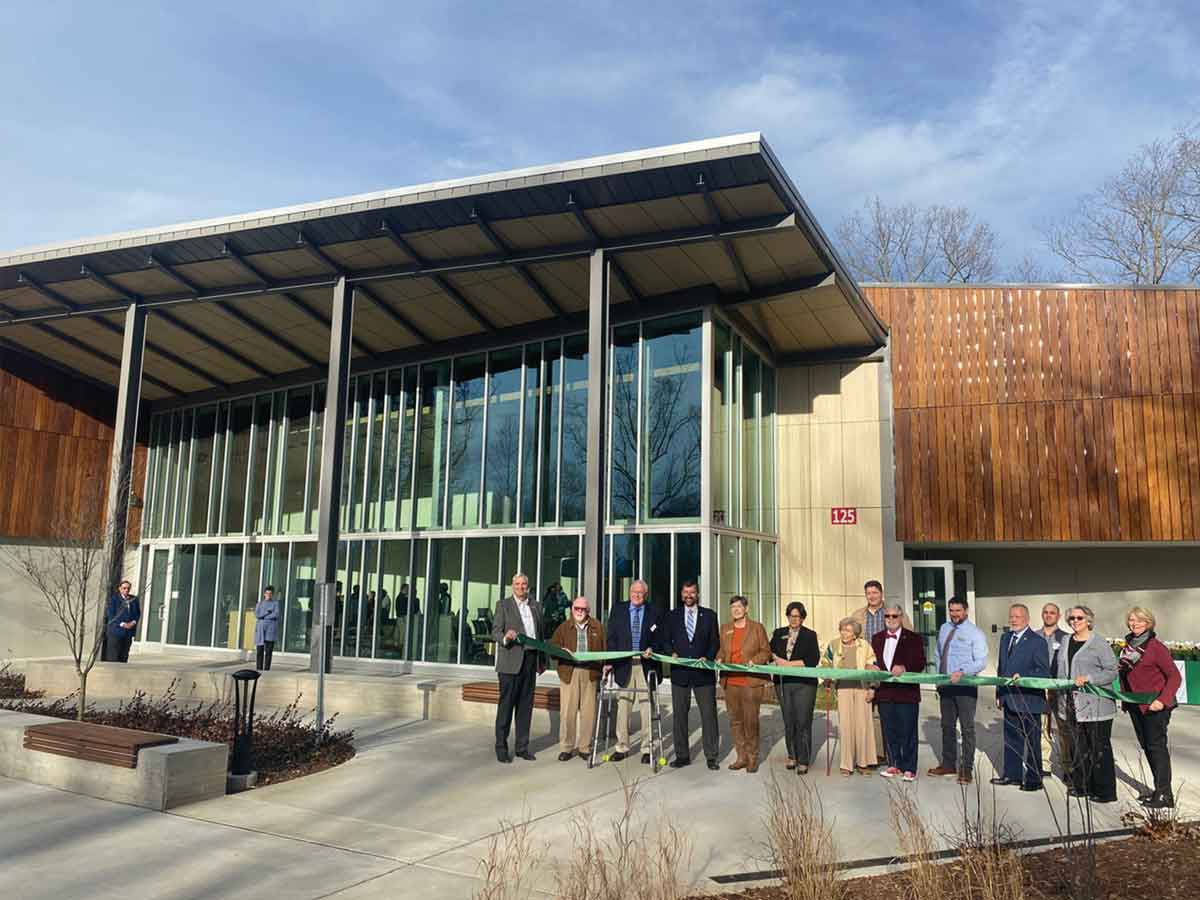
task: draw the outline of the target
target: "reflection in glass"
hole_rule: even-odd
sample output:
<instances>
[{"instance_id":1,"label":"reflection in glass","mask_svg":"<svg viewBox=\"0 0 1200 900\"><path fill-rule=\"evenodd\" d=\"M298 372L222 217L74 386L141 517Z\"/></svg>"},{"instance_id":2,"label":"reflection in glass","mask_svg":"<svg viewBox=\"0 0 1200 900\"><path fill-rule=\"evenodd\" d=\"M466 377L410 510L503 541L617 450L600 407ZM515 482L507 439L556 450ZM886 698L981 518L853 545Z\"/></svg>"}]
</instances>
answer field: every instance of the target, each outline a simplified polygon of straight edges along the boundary
<instances>
[{"instance_id":1,"label":"reflection in glass","mask_svg":"<svg viewBox=\"0 0 1200 900\"><path fill-rule=\"evenodd\" d=\"M374 399L372 393L372 376L364 376L356 380L356 402L353 424L353 462L350 489L350 504L349 531L363 531L365 526L365 504L364 500L365 486L369 472L371 447L369 438L371 418L374 410Z\"/></svg>"},{"instance_id":2,"label":"reflection in glass","mask_svg":"<svg viewBox=\"0 0 1200 900\"><path fill-rule=\"evenodd\" d=\"M338 559L339 575L338 586L336 592L335 616L332 642L336 655L353 655L357 632L358 614L361 586L362 541L340 542Z\"/></svg>"},{"instance_id":3,"label":"reflection in glass","mask_svg":"<svg viewBox=\"0 0 1200 900\"><path fill-rule=\"evenodd\" d=\"M728 606L730 598L739 592L739 581L738 538L728 535L720 535L716 537L717 546L718 584L718 595L714 604L717 610L719 620L723 622L728 620Z\"/></svg>"},{"instance_id":4,"label":"reflection in glass","mask_svg":"<svg viewBox=\"0 0 1200 900\"><path fill-rule=\"evenodd\" d=\"M346 419L344 423L340 512L341 528L343 532L354 531L353 506L350 499L354 496L353 476L354 472L354 457L358 448L356 422L358 405L360 398L358 389L359 379L350 379L347 389L346 408Z\"/></svg>"},{"instance_id":5,"label":"reflection in glass","mask_svg":"<svg viewBox=\"0 0 1200 900\"><path fill-rule=\"evenodd\" d=\"M286 607L285 632L283 649L288 652L309 652L313 606L315 598L316 554L317 546L315 542L298 542L293 545L291 567L286 589L286 603L281 599L281 607Z\"/></svg>"},{"instance_id":6,"label":"reflection in glass","mask_svg":"<svg viewBox=\"0 0 1200 900\"><path fill-rule=\"evenodd\" d=\"M251 534L265 534L264 510L266 490L269 476L268 467L270 457L272 422L272 396L268 394L257 397L255 402L252 461L250 473L251 483L250 499L251 507L250 512Z\"/></svg>"},{"instance_id":7,"label":"reflection in glass","mask_svg":"<svg viewBox=\"0 0 1200 900\"><path fill-rule=\"evenodd\" d=\"M312 391L310 387L288 391L286 410L287 426L283 465L283 480L280 497L281 513L281 532L286 533L303 533L305 526L304 508L312 399Z\"/></svg>"},{"instance_id":8,"label":"reflection in glass","mask_svg":"<svg viewBox=\"0 0 1200 900\"><path fill-rule=\"evenodd\" d=\"M404 659L411 618L409 608L415 606L410 597L412 586L409 579L411 542L407 540L382 541L382 578L379 597L379 611L376 650L378 658Z\"/></svg>"},{"instance_id":9,"label":"reflection in glass","mask_svg":"<svg viewBox=\"0 0 1200 900\"><path fill-rule=\"evenodd\" d=\"M464 606L466 613L466 627L462 629L462 642L461 661L467 664L494 665L494 645L491 639L491 631L500 590L500 538L473 538L467 540L467 565L464 589Z\"/></svg>"},{"instance_id":10,"label":"reflection in glass","mask_svg":"<svg viewBox=\"0 0 1200 900\"><path fill-rule=\"evenodd\" d=\"M211 646L214 621L214 606L217 584L218 544L199 545L192 602L192 611L188 643L193 646Z\"/></svg>"},{"instance_id":11,"label":"reflection in glass","mask_svg":"<svg viewBox=\"0 0 1200 900\"><path fill-rule=\"evenodd\" d=\"M759 484L760 437L758 403L760 372L759 358L743 346L742 361L741 435L742 482L742 506L741 527L751 530L761 530L761 521L759 498Z\"/></svg>"},{"instance_id":12,"label":"reflection in glass","mask_svg":"<svg viewBox=\"0 0 1200 900\"><path fill-rule=\"evenodd\" d=\"M479 523L479 493L481 485L484 420L485 356L481 354L454 361L452 422L451 426L448 482L449 496L449 527L476 527Z\"/></svg>"},{"instance_id":13,"label":"reflection in glass","mask_svg":"<svg viewBox=\"0 0 1200 900\"><path fill-rule=\"evenodd\" d=\"M444 470L445 463L450 375L450 363L444 361L423 366L421 370L420 403L420 419L416 458L416 516L415 527L419 529L440 528L443 522Z\"/></svg>"},{"instance_id":14,"label":"reflection in glass","mask_svg":"<svg viewBox=\"0 0 1200 900\"><path fill-rule=\"evenodd\" d=\"M544 536L541 542L541 557L539 593L535 594L541 602L543 613L543 636L552 635L555 628L568 617L570 600L579 593L579 545L580 539L578 535Z\"/></svg>"},{"instance_id":15,"label":"reflection in glass","mask_svg":"<svg viewBox=\"0 0 1200 900\"><path fill-rule=\"evenodd\" d=\"M643 381L643 486L645 520L652 521L667 519L697 519L700 514L701 422L701 327L697 315L647 322L644 327L646 369Z\"/></svg>"},{"instance_id":16,"label":"reflection in glass","mask_svg":"<svg viewBox=\"0 0 1200 900\"><path fill-rule=\"evenodd\" d=\"M540 523L554 525L557 521L558 463L560 447L560 405L563 367L561 357L561 346L559 340L544 344L546 378L541 397L541 448L542 466Z\"/></svg>"},{"instance_id":17,"label":"reflection in glass","mask_svg":"<svg viewBox=\"0 0 1200 900\"><path fill-rule=\"evenodd\" d=\"M610 545L612 549L612 560L607 589L609 606L613 602L627 600L629 589L633 581L639 577L640 567L640 536L636 534L619 534L610 536ZM650 595L646 601L662 605L664 598Z\"/></svg>"},{"instance_id":18,"label":"reflection in glass","mask_svg":"<svg viewBox=\"0 0 1200 900\"><path fill-rule=\"evenodd\" d=\"M269 585L274 587L274 597L278 602L282 617L279 623L279 634L282 639L286 637L289 589L288 584L288 574L289 545L282 543L264 545L263 553L261 589ZM254 620L253 613L254 607L261 595L261 590L252 597L247 595L244 610L250 613L250 619ZM252 626L248 634L250 645L247 649L252 648L254 631ZM276 642L275 650L282 650L282 640Z\"/></svg>"},{"instance_id":19,"label":"reflection in glass","mask_svg":"<svg viewBox=\"0 0 1200 900\"><path fill-rule=\"evenodd\" d=\"M399 446L399 426L404 398L402 379L402 370L392 370L387 377L387 395L383 429L381 457L382 469L382 497L381 526L383 530L395 530L397 513L396 502L397 475Z\"/></svg>"},{"instance_id":20,"label":"reflection in glass","mask_svg":"<svg viewBox=\"0 0 1200 900\"><path fill-rule=\"evenodd\" d=\"M777 532L775 499L776 485L775 438L775 415L776 393L775 370L764 363L762 367L761 413L761 426L762 476L761 480L762 502L762 517L761 530L771 533Z\"/></svg>"},{"instance_id":21,"label":"reflection in glass","mask_svg":"<svg viewBox=\"0 0 1200 900\"><path fill-rule=\"evenodd\" d=\"M152 554L150 591L148 606L144 606L147 623L144 639L149 642L159 642L162 638L162 621L161 616L167 594L168 582L169 549L155 549Z\"/></svg>"},{"instance_id":22,"label":"reflection in glass","mask_svg":"<svg viewBox=\"0 0 1200 900\"><path fill-rule=\"evenodd\" d=\"M485 489L484 525L509 525L517 523L517 486L520 442L521 388L521 352L519 348L491 354L488 388Z\"/></svg>"},{"instance_id":23,"label":"reflection in glass","mask_svg":"<svg viewBox=\"0 0 1200 900\"><path fill-rule=\"evenodd\" d=\"M536 522L537 474L539 413L542 407L540 401L541 351L540 345L533 344L526 347L524 377L524 414L522 448L522 509L521 524L532 524Z\"/></svg>"},{"instance_id":24,"label":"reflection in glass","mask_svg":"<svg viewBox=\"0 0 1200 900\"><path fill-rule=\"evenodd\" d=\"M639 326L635 325L614 329L612 354L611 397L612 410L611 429L610 522L620 524L635 522L637 506L638 382Z\"/></svg>"},{"instance_id":25,"label":"reflection in glass","mask_svg":"<svg viewBox=\"0 0 1200 900\"><path fill-rule=\"evenodd\" d=\"M319 509L317 500L321 466L322 438L326 393L325 384L319 384L314 387L313 410L313 434L310 442L311 452L309 456L308 468L309 504L307 533L316 533L318 529Z\"/></svg>"},{"instance_id":26,"label":"reflection in glass","mask_svg":"<svg viewBox=\"0 0 1200 900\"><path fill-rule=\"evenodd\" d=\"M358 629L357 652L358 657L372 657L374 650L374 635L379 616L379 576L378 572L379 554L379 541L366 541L361 598L361 606L359 620L362 626ZM351 655L354 651L347 647L347 655Z\"/></svg>"},{"instance_id":27,"label":"reflection in glass","mask_svg":"<svg viewBox=\"0 0 1200 900\"><path fill-rule=\"evenodd\" d=\"M764 541L760 543L761 565L762 620L768 628L778 624L781 614L778 582L777 557L777 545Z\"/></svg>"},{"instance_id":28,"label":"reflection in glass","mask_svg":"<svg viewBox=\"0 0 1200 900\"><path fill-rule=\"evenodd\" d=\"M263 548L258 544L252 544L248 546L244 564L239 617L240 631L230 635L229 642L230 649L252 649L254 645L255 618L253 614L254 607L260 594Z\"/></svg>"},{"instance_id":29,"label":"reflection in glass","mask_svg":"<svg viewBox=\"0 0 1200 900\"><path fill-rule=\"evenodd\" d=\"M371 532L379 528L380 514L381 457L383 450L385 410L386 373L376 373L370 381L371 389L368 424L369 432L365 456L366 460L365 487L365 514L363 528Z\"/></svg>"},{"instance_id":30,"label":"reflection in glass","mask_svg":"<svg viewBox=\"0 0 1200 900\"><path fill-rule=\"evenodd\" d=\"M232 535L242 534L245 528L244 519L250 448L250 436L253 413L253 401L248 399L236 402L232 405L228 454L228 468L224 498L224 533Z\"/></svg>"},{"instance_id":31,"label":"reflection in glass","mask_svg":"<svg viewBox=\"0 0 1200 900\"><path fill-rule=\"evenodd\" d=\"M712 425L710 456L712 503L712 524L725 525L729 517L728 479L729 433L728 425L730 398L728 372L731 361L730 334L727 326L714 317L712 324L713 343L711 396L710 401Z\"/></svg>"},{"instance_id":32,"label":"reflection in glass","mask_svg":"<svg viewBox=\"0 0 1200 900\"><path fill-rule=\"evenodd\" d=\"M561 508L560 512L562 524L580 524L584 521L587 447L587 379L588 359L586 335L574 335L564 339L563 423L560 500Z\"/></svg>"},{"instance_id":33,"label":"reflection in glass","mask_svg":"<svg viewBox=\"0 0 1200 900\"><path fill-rule=\"evenodd\" d=\"M451 663L457 661L461 613L463 607L462 586L462 564L463 542L461 538L430 540L430 573L429 584L432 596L426 605L424 661Z\"/></svg>"},{"instance_id":34,"label":"reflection in glass","mask_svg":"<svg viewBox=\"0 0 1200 900\"><path fill-rule=\"evenodd\" d=\"M216 600L215 629L213 647L229 647L231 633L236 640L238 623L243 559L243 548L239 545L225 545L222 550Z\"/></svg>"},{"instance_id":35,"label":"reflection in glass","mask_svg":"<svg viewBox=\"0 0 1200 900\"><path fill-rule=\"evenodd\" d=\"M183 414L178 446L179 472L175 493L174 508L170 533L176 535L184 533L185 515L190 486L189 475L192 458L193 440L192 442L195 411L189 410Z\"/></svg>"},{"instance_id":36,"label":"reflection in glass","mask_svg":"<svg viewBox=\"0 0 1200 900\"><path fill-rule=\"evenodd\" d=\"M749 613L754 619L762 620L763 614L759 594L759 542L755 540L742 538L741 543L741 594L746 597L749 603Z\"/></svg>"},{"instance_id":37,"label":"reflection in glass","mask_svg":"<svg viewBox=\"0 0 1200 900\"><path fill-rule=\"evenodd\" d=\"M174 430L177 426L179 416L175 413L162 416L161 422L160 437L162 444L160 448L160 463L156 470L155 503L152 517L154 535L158 537L166 536L166 525L171 507L170 488L177 460L174 450Z\"/></svg>"},{"instance_id":38,"label":"reflection in glass","mask_svg":"<svg viewBox=\"0 0 1200 900\"><path fill-rule=\"evenodd\" d=\"M172 563L172 586L168 618L167 642L177 644L186 644L187 640L195 558L195 545L177 545Z\"/></svg>"},{"instance_id":39,"label":"reflection in glass","mask_svg":"<svg viewBox=\"0 0 1200 900\"><path fill-rule=\"evenodd\" d=\"M426 614L430 611L430 596L428 576L428 539L422 539L414 542L409 609L412 620L409 631L412 645L408 654L410 658L417 659L422 658L424 643L424 622Z\"/></svg>"},{"instance_id":40,"label":"reflection in glass","mask_svg":"<svg viewBox=\"0 0 1200 900\"><path fill-rule=\"evenodd\" d=\"M415 424L417 416L417 402L416 367L409 367L404 370L404 393L402 405L402 414L398 439L397 482L398 511L395 527L401 531L413 527L413 479Z\"/></svg>"},{"instance_id":41,"label":"reflection in glass","mask_svg":"<svg viewBox=\"0 0 1200 900\"><path fill-rule=\"evenodd\" d=\"M676 535L675 546L675 583L673 587L673 603L678 604L683 582L694 579L703 591L703 581L701 577L701 538L699 533L681 533ZM703 595L700 599L705 602Z\"/></svg>"},{"instance_id":42,"label":"reflection in glass","mask_svg":"<svg viewBox=\"0 0 1200 900\"><path fill-rule=\"evenodd\" d=\"M670 608L676 604L677 598L671 583L671 534L643 534L642 576L648 585L650 600L664 609Z\"/></svg>"}]
</instances>

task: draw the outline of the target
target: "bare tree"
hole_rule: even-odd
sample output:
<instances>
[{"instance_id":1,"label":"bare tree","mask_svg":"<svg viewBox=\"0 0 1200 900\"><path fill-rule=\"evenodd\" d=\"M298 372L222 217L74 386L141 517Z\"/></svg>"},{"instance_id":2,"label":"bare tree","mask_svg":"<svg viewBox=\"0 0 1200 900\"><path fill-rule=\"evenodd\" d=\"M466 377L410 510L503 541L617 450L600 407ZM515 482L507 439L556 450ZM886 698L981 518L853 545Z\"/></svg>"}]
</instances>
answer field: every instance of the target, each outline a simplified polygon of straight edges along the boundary
<instances>
[{"instance_id":1,"label":"bare tree","mask_svg":"<svg viewBox=\"0 0 1200 900\"><path fill-rule=\"evenodd\" d=\"M1200 144L1194 132L1182 132L1168 140L1158 140L1140 147L1117 175L1106 180L1098 190L1081 198L1072 214L1043 230L1047 248L1063 260L1075 275L1094 282L1122 281L1155 284L1171 281L1193 281L1200 277Z\"/></svg>"},{"instance_id":2,"label":"bare tree","mask_svg":"<svg viewBox=\"0 0 1200 900\"><path fill-rule=\"evenodd\" d=\"M1018 262L1007 270L1003 277L1004 281L1015 283L1034 284L1056 283L1068 280L1064 278L1056 271L1048 267L1040 260L1027 252Z\"/></svg>"},{"instance_id":3,"label":"bare tree","mask_svg":"<svg viewBox=\"0 0 1200 900\"><path fill-rule=\"evenodd\" d=\"M877 196L866 201L861 209L850 214L839 225L836 231L839 247L856 277L864 280L920 282L954 281L967 282L988 280L994 273L997 240L990 225L977 219L966 207L933 205L922 209L911 203L890 208Z\"/></svg>"},{"instance_id":4,"label":"bare tree","mask_svg":"<svg viewBox=\"0 0 1200 900\"><path fill-rule=\"evenodd\" d=\"M28 581L36 593L35 600L52 614L54 625L49 628L62 636L72 657L79 682L76 718L83 719L87 701L87 679L100 655L106 632L105 609L110 588L107 570L108 556L114 544L112 522L105 510L102 479L92 479L93 487L78 505L57 517L51 526L49 538L43 546L19 545L0 547L0 558L8 568Z\"/></svg>"}]
</instances>

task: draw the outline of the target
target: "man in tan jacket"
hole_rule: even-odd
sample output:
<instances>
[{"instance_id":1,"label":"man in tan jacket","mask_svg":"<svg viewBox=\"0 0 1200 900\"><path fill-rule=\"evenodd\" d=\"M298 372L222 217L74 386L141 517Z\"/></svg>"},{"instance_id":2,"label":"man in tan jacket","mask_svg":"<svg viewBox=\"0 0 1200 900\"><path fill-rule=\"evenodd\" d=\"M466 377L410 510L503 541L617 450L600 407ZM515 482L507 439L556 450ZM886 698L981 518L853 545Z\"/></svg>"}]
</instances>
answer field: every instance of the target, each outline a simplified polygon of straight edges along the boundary
<instances>
[{"instance_id":1,"label":"man in tan jacket","mask_svg":"<svg viewBox=\"0 0 1200 900\"><path fill-rule=\"evenodd\" d=\"M560 748L559 761L568 761L577 754L584 759L589 758L596 716L598 684L601 669L599 664L574 664L563 659L557 659L557 670L560 682ZM580 596L571 601L571 618L558 626L551 639L552 643L570 652L601 651L605 649L605 631L603 625L591 617L587 598Z\"/></svg>"},{"instance_id":2,"label":"man in tan jacket","mask_svg":"<svg viewBox=\"0 0 1200 900\"><path fill-rule=\"evenodd\" d=\"M874 635L885 628L884 615L884 595L882 585L878 580L871 579L864 584L864 595L866 604L851 613L851 618L855 619L862 627L862 637L868 644L872 642ZM878 761L883 762L886 758L886 749L877 706L872 706L876 745L879 751ZM901 624L904 629L913 630L912 622L901 606L902 615Z\"/></svg>"}]
</instances>

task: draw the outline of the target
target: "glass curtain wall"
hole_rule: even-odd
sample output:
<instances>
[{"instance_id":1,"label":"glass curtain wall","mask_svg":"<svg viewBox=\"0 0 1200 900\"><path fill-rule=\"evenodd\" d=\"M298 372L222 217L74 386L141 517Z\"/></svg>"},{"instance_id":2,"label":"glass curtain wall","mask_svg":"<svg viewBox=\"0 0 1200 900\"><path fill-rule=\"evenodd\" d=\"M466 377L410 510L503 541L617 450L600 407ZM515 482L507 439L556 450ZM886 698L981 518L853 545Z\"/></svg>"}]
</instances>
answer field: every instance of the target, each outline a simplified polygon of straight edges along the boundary
<instances>
[{"instance_id":1,"label":"glass curtain wall","mask_svg":"<svg viewBox=\"0 0 1200 900\"><path fill-rule=\"evenodd\" d=\"M587 451L587 336L571 336L356 376L351 382L345 430L346 450L334 631L335 652L345 656L486 665L495 657L489 631L496 606L517 570L523 570L546 610L546 633L563 620L580 586ZM602 619L638 577L648 583L652 602L673 606L686 579L700 579L702 600L723 613L731 592L753 594L756 614L772 625L778 589L775 541L775 373L719 315L693 313L624 324L614 329L610 371L609 524L604 549L604 588L592 606ZM315 588L315 502L325 401L324 384L306 385L153 416L147 483L146 537L154 549L171 550L173 564L163 639L172 643L237 648L251 644L254 605L264 584L273 584L284 611L281 651L307 653ZM706 484L701 452L708 417L711 465ZM712 507L712 521L701 522L704 490Z\"/></svg>"}]
</instances>

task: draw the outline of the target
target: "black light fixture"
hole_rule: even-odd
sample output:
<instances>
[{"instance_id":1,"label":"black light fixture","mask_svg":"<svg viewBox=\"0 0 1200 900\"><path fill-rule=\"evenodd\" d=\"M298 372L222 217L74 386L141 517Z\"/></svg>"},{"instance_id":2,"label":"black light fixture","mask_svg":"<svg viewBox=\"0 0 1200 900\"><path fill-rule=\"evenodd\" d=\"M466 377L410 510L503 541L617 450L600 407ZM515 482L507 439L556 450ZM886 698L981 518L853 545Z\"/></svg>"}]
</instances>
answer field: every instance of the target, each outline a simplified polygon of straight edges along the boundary
<instances>
[{"instance_id":1,"label":"black light fixture","mask_svg":"<svg viewBox=\"0 0 1200 900\"><path fill-rule=\"evenodd\" d=\"M233 673L235 700L233 750L230 763L230 774L237 776L245 776L254 772L253 747L253 729L256 686L260 673L250 669L244 669Z\"/></svg>"}]
</instances>

